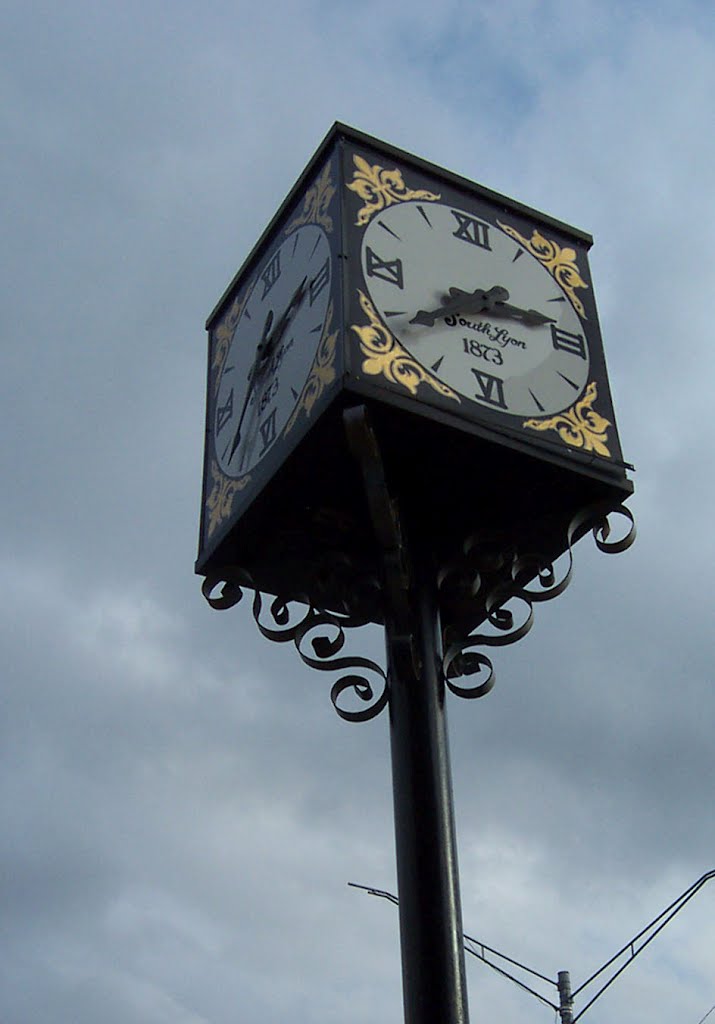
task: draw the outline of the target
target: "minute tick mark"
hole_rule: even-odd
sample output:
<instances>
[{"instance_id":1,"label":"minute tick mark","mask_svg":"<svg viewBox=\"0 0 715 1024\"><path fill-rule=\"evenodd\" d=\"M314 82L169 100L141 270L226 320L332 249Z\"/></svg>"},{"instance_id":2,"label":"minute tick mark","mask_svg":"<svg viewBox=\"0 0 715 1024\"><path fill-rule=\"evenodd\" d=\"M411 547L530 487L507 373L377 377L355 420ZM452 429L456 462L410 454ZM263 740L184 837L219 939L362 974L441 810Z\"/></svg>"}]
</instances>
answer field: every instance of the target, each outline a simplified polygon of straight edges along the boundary
<instances>
[{"instance_id":1,"label":"minute tick mark","mask_svg":"<svg viewBox=\"0 0 715 1024\"><path fill-rule=\"evenodd\" d=\"M382 220L378 221L378 225L397 240L402 241L401 237L393 230L386 224Z\"/></svg>"},{"instance_id":2,"label":"minute tick mark","mask_svg":"<svg viewBox=\"0 0 715 1024\"><path fill-rule=\"evenodd\" d=\"M417 209L420 214L430 228L434 228L426 213L424 209L421 205L417 205Z\"/></svg>"}]
</instances>

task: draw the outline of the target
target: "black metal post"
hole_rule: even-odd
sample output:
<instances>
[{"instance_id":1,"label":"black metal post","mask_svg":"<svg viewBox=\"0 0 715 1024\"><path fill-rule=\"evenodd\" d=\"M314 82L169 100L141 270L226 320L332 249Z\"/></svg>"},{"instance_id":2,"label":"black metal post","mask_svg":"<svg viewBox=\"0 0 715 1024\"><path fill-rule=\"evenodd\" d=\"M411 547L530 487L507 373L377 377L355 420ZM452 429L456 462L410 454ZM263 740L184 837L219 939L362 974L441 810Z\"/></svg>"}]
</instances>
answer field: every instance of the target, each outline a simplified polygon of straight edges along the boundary
<instances>
[{"instance_id":1,"label":"black metal post","mask_svg":"<svg viewBox=\"0 0 715 1024\"><path fill-rule=\"evenodd\" d=\"M401 494L391 489L378 439L365 406L345 409L344 420L351 450L361 466L369 509L382 559L394 809L405 1024L468 1024L467 998L451 776L445 712L445 686L443 681L436 567L431 564L429 538L421 535L418 502L404 501Z\"/></svg>"},{"instance_id":2,"label":"black metal post","mask_svg":"<svg viewBox=\"0 0 715 1024\"><path fill-rule=\"evenodd\" d=\"M405 559L411 585L406 611L396 614L387 608L386 638L390 693L391 747L405 1024L468 1024L468 1013L450 763L445 712L445 688L442 680L435 573L430 568L421 545L413 540Z\"/></svg>"}]
</instances>

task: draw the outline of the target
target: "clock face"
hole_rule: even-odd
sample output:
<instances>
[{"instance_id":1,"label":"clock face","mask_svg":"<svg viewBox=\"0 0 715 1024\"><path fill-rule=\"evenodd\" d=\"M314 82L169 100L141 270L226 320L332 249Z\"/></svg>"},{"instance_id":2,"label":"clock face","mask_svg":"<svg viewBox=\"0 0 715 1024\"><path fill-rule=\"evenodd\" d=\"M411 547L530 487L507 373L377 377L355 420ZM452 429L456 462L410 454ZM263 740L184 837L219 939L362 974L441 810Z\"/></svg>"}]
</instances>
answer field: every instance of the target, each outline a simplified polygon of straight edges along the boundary
<instances>
[{"instance_id":1,"label":"clock face","mask_svg":"<svg viewBox=\"0 0 715 1024\"><path fill-rule=\"evenodd\" d=\"M333 272L329 242L323 229L314 223L297 228L268 251L250 284L222 369L214 413L213 432L215 455L221 470L231 478L248 474L267 454L286 429L308 379L325 324Z\"/></svg>"},{"instance_id":2,"label":"clock face","mask_svg":"<svg viewBox=\"0 0 715 1024\"><path fill-rule=\"evenodd\" d=\"M364 234L361 255L364 279L372 301L384 324L418 363L458 394L502 415L523 417L550 416L573 405L587 386L590 360L588 342L579 317L568 297L547 268L508 232L508 214L489 221L440 202L404 201L383 210L372 219Z\"/></svg>"}]
</instances>

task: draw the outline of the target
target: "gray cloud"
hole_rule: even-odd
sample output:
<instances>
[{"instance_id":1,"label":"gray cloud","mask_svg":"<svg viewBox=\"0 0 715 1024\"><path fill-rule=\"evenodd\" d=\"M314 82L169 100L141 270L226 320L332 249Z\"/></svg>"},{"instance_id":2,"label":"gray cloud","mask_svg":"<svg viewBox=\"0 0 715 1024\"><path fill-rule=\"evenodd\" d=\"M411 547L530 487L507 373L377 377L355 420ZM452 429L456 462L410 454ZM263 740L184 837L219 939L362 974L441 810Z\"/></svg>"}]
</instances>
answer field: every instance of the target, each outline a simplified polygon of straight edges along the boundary
<instances>
[{"instance_id":1,"label":"gray cloud","mask_svg":"<svg viewBox=\"0 0 715 1024\"><path fill-rule=\"evenodd\" d=\"M332 121L339 118L593 232L592 265L625 455L636 464L638 543L614 560L581 541L571 590L537 612L535 630L517 646L497 653L498 687L482 702L449 701L466 930L549 973L568 967L581 980L712 863L712 626L707 569L712 560L711 332L709 319L712 138L704 129L713 91L713 34L705 4L630 6L515 2L479 5L280 4L264 9L218 3L199 13L187 5L9 5L2 45L6 262L0 288L5 333L0 384L5 421L0 589L3 683L0 863L3 897L0 1015L11 1024L33 1021L186 1022L400 1019L398 920L390 904L346 888L350 880L395 890L387 716L357 728L337 720L328 698L330 681L306 670L291 648L262 641L245 606L219 616L205 607L192 571L197 539L205 370L203 320ZM633 1021L699 1020L712 1005L713 932L707 888L593 1009L592 1020L626 1013ZM471 958L468 965L473 1020L497 1012L507 1022L546 1012ZM381 659L380 638L354 638L359 652Z\"/></svg>"}]
</instances>

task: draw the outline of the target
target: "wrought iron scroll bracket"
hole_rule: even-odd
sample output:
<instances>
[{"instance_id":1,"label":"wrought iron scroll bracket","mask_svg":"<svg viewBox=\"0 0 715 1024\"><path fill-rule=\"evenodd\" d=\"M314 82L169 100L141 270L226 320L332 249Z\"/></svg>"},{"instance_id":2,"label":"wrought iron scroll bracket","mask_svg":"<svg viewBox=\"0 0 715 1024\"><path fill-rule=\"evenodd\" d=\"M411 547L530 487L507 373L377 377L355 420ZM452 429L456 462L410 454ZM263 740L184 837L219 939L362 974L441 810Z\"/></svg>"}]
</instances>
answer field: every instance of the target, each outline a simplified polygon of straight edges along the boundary
<instances>
[{"instance_id":1,"label":"wrought iron scroll bracket","mask_svg":"<svg viewBox=\"0 0 715 1024\"><path fill-rule=\"evenodd\" d=\"M554 599L564 592L573 577L573 545L590 531L599 550L611 554L623 552L633 544L637 529L632 512L623 505L600 502L580 511L571 521L566 531L559 568L547 558L532 552L521 552L502 538L474 535L464 545L462 559L444 568L440 576L440 587L445 588L457 586L468 593L475 606L480 605L484 614L476 631L457 624L447 624L444 628L443 670L446 686L457 696L474 699L484 696L493 688L496 676L491 659L484 653L483 648L510 645L522 639L530 630L534 621L534 605ZM624 519L627 528L615 531L615 520Z\"/></svg>"},{"instance_id":2,"label":"wrought iron scroll bracket","mask_svg":"<svg viewBox=\"0 0 715 1024\"><path fill-rule=\"evenodd\" d=\"M346 641L346 629L365 625L368 619L357 614L339 613L315 607L308 598L297 595L293 599L265 597L256 587L249 573L241 567L233 566L205 578L201 591L211 608L225 611L243 600L245 590L253 592L252 613L259 631L266 639L280 643L292 642L304 664L315 670L341 673L331 688L330 697L337 714L348 722L364 722L377 716L386 705L388 699L386 674L383 668L368 658L341 654ZM363 707L346 706L346 695L351 695L362 703Z\"/></svg>"}]
</instances>

